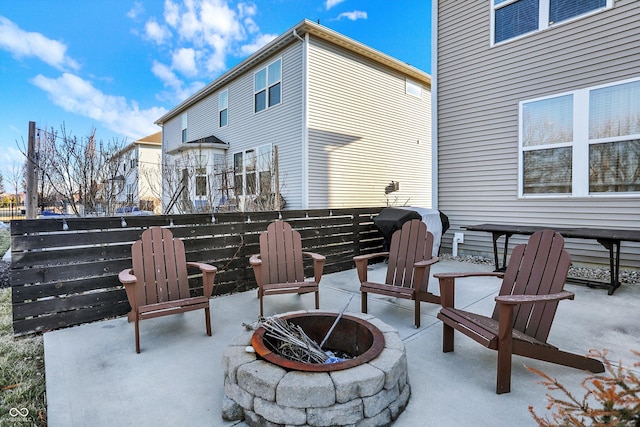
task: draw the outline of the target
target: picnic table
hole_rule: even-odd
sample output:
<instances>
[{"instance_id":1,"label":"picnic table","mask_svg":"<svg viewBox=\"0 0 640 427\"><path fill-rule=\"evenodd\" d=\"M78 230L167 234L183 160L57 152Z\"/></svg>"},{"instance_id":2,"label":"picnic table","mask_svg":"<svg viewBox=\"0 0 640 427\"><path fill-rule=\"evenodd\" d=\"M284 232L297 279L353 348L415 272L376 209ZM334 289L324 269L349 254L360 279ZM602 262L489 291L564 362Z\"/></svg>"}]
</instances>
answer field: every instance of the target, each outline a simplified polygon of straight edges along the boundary
<instances>
[{"instance_id":1,"label":"picnic table","mask_svg":"<svg viewBox=\"0 0 640 427\"><path fill-rule=\"evenodd\" d=\"M506 267L506 262L509 238L514 234L530 235L538 231L549 228L559 233L566 238L594 239L609 251L610 279L609 283L572 277L567 279L573 282L585 284L590 287L604 288L608 290L608 295L612 295L620 285L619 277L620 249L622 241L640 242L640 229L591 228L580 227L574 228L554 227L502 224L481 224L463 227L467 230L488 232L492 233L495 266L497 271L504 271ZM504 235L504 248L502 260L502 266L499 265L497 240Z\"/></svg>"}]
</instances>

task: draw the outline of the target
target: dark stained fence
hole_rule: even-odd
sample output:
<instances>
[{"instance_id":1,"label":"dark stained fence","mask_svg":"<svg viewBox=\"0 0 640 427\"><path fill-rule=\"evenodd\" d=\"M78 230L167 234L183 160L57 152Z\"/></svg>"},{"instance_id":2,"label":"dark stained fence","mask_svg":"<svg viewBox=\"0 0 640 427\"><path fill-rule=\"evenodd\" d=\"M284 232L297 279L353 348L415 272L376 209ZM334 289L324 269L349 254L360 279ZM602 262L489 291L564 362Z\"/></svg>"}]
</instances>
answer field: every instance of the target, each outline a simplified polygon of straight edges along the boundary
<instances>
[{"instance_id":1,"label":"dark stained fence","mask_svg":"<svg viewBox=\"0 0 640 427\"><path fill-rule=\"evenodd\" d=\"M259 252L258 239L269 223L278 219L286 220L301 233L304 249L327 256L324 272L329 273L353 268L353 256L382 250L382 237L373 224L373 219L383 208L359 208L355 209L311 210L159 216L138 216L87 218L62 218L35 220L17 220L11 222L11 278L14 334L20 335L57 329L123 315L130 310L126 295L117 277L120 271L131 267L131 245L149 226L161 226L170 228L175 236L184 240L188 261L200 261L217 266L219 270L215 281L214 296L256 288L254 276L248 262L249 256ZM190 272L193 292L198 293L199 279L196 271ZM309 276L313 269L309 264Z\"/></svg>"}]
</instances>

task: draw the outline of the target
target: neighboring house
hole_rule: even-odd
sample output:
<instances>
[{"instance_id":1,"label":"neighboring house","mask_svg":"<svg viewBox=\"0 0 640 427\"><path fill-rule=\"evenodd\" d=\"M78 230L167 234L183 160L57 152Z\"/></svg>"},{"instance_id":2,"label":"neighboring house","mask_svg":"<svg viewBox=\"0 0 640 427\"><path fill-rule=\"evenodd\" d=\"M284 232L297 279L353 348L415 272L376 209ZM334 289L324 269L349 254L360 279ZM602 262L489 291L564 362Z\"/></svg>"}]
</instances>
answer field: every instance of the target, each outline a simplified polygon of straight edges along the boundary
<instances>
[{"instance_id":1,"label":"neighboring house","mask_svg":"<svg viewBox=\"0 0 640 427\"><path fill-rule=\"evenodd\" d=\"M156 121L163 129L164 166L173 169L176 176L164 182L165 210L172 212L191 206L202 208L275 209L276 205L256 206L259 200L280 200L275 194L280 193L287 209L358 207L392 204L432 207L432 166L430 76L424 72L320 25L304 20L256 52Z\"/></svg>"},{"instance_id":2,"label":"neighboring house","mask_svg":"<svg viewBox=\"0 0 640 427\"><path fill-rule=\"evenodd\" d=\"M465 231L464 226L485 223L521 224L564 227L606 227L640 229L640 2L631 0L602 0L571 2L547 0L493 0L466 2L439 0L433 6L435 51L433 65L434 93L434 142L437 146L438 208L448 215L452 227L442 243L450 247L453 232L464 232L464 243L458 247L462 253L492 253L489 234ZM569 239L568 244L574 261L585 263L603 263L607 252L594 241ZM621 266L640 267L640 245L623 241Z\"/></svg>"},{"instance_id":3,"label":"neighboring house","mask_svg":"<svg viewBox=\"0 0 640 427\"><path fill-rule=\"evenodd\" d=\"M120 187L116 197L119 212L129 213L133 208L158 214L162 213L161 204L162 179L161 174L161 158L162 154L161 139L161 131L135 141L127 145L114 157L118 163L118 170L117 179Z\"/></svg>"}]
</instances>

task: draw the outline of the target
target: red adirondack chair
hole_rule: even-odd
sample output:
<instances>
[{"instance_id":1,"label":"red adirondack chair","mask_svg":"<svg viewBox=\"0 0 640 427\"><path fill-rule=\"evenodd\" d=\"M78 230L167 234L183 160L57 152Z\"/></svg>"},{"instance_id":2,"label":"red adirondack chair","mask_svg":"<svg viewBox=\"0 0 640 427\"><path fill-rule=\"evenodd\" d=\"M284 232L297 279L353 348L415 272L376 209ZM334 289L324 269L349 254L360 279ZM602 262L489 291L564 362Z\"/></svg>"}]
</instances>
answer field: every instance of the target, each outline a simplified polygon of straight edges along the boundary
<instances>
[{"instance_id":1,"label":"red adirondack chair","mask_svg":"<svg viewBox=\"0 0 640 427\"><path fill-rule=\"evenodd\" d=\"M142 233L141 240L136 241L132 246L132 258L133 268L121 271L119 275L120 282L124 285L132 309L128 319L135 321L135 336L136 352L140 354L139 320L146 319L200 309L205 309L205 321L207 335L211 336L211 328L209 299L212 294L214 280L217 268L208 264L193 262L187 262L183 243L180 239L174 238L170 230L157 227L152 227ZM200 269L203 275L203 295L192 297L190 293L187 274L187 267L196 267Z\"/></svg>"},{"instance_id":2,"label":"red adirondack chair","mask_svg":"<svg viewBox=\"0 0 640 427\"><path fill-rule=\"evenodd\" d=\"M361 285L361 309L363 313L367 313L367 293L374 293L412 300L415 302L414 321L416 328L420 327L420 302L427 302L439 304L441 298L427 291L430 275L430 267L440 259L431 255L434 237L427 229L426 224L420 220L414 219L404 223L400 230L395 231L392 237L389 251L357 256L353 258L355 262L358 275ZM385 283L376 283L368 281L367 269L369 260L381 257L388 257L388 267Z\"/></svg>"},{"instance_id":3,"label":"red adirondack chair","mask_svg":"<svg viewBox=\"0 0 640 427\"><path fill-rule=\"evenodd\" d=\"M512 354L523 356L598 373L604 371L603 363L594 359L562 351L547 342L548 337L559 301L563 299L574 299L574 294L563 289L570 265L570 255L564 248L564 238L550 229L534 233L525 244L517 245L512 252L503 280L492 316L488 317L454 308L455 279L482 276L503 276L499 273L438 273L433 276L439 279L442 309L437 317L443 322L443 352L454 351L454 330L461 332L486 347L498 351L496 394L510 393Z\"/></svg>"},{"instance_id":4,"label":"red adirondack chair","mask_svg":"<svg viewBox=\"0 0 640 427\"><path fill-rule=\"evenodd\" d=\"M250 257L250 264L253 268L256 281L258 285L258 295L260 302L260 316L263 317L263 297L268 295L291 293L303 294L311 292L315 293L315 308L319 309L319 285L323 272L325 257L316 253L302 251L300 232L292 229L289 223L282 221L275 221L268 226L266 231L260 235L260 253ZM303 257L313 259L314 281L305 280Z\"/></svg>"}]
</instances>

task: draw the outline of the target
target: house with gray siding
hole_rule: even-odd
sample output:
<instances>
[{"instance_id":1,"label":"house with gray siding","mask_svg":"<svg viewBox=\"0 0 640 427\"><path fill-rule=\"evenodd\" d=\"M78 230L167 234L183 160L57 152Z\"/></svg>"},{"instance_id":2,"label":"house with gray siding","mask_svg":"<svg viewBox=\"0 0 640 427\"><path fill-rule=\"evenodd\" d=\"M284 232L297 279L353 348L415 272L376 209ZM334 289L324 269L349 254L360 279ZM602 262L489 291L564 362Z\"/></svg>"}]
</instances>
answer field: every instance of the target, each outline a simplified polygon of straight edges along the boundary
<instances>
[{"instance_id":1,"label":"house with gray siding","mask_svg":"<svg viewBox=\"0 0 640 427\"><path fill-rule=\"evenodd\" d=\"M180 104L157 121L162 128L163 163L176 175L164 183L164 205L169 212L177 212L184 208L257 210L283 207L289 209L336 208L394 205L432 206L431 82L429 74L311 21L303 20ZM258 202L275 201L268 208Z\"/></svg>"},{"instance_id":2,"label":"house with gray siding","mask_svg":"<svg viewBox=\"0 0 640 427\"><path fill-rule=\"evenodd\" d=\"M453 232L464 232L464 242L458 246L459 253L492 255L492 237L486 233L467 231L465 227L482 223L534 225L556 227L599 227L640 230L640 13L640 2L631 0L594 0L575 2L544 0L494 0L470 1L440 0L433 3L433 40L437 42L433 58L433 139L437 154L437 207L448 215L452 227L443 240L443 247L452 246ZM599 264L608 262L608 252L593 240L566 239L574 263ZM640 244L622 241L621 267L640 268ZM527 236L512 236L511 243L522 242Z\"/></svg>"}]
</instances>

